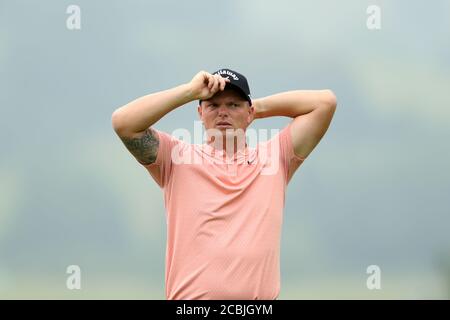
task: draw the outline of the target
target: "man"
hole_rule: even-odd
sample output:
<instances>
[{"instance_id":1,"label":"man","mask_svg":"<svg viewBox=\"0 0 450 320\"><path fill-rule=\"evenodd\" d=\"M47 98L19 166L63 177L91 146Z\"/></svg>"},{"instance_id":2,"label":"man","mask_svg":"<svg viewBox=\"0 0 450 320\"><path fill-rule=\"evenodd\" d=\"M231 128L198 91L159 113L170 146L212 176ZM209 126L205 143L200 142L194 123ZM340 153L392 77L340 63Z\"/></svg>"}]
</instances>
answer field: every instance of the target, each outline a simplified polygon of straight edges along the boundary
<instances>
[{"instance_id":1,"label":"man","mask_svg":"<svg viewBox=\"0 0 450 320\"><path fill-rule=\"evenodd\" d=\"M189 83L139 98L116 110L112 116L113 127L127 148L148 171L164 192L167 221L166 282L166 299L277 299L280 289L280 238L286 186L296 170L319 142L327 130L336 109L336 97L331 90L301 90L285 92L258 99L251 99L250 91L247 80L241 73L228 69L222 69L212 74L204 71L197 73ZM189 144L152 127L160 119L171 111L193 100L199 100L198 113L206 130L206 144ZM256 148L250 148L245 139L240 139L254 119L272 116L285 116L293 118L292 122L269 140L258 144Z\"/></svg>"}]
</instances>

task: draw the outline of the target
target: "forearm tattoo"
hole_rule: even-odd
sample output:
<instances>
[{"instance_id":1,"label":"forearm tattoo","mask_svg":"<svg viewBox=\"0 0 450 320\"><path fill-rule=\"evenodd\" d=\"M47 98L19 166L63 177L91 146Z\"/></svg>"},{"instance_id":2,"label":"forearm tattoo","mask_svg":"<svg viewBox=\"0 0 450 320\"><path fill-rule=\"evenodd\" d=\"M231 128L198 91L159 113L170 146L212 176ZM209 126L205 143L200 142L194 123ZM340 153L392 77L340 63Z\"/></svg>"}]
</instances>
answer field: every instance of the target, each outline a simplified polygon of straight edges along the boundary
<instances>
[{"instance_id":1,"label":"forearm tattoo","mask_svg":"<svg viewBox=\"0 0 450 320\"><path fill-rule=\"evenodd\" d=\"M156 161L159 144L159 142L157 134L153 132L151 128L146 129L141 136L137 137L130 138L126 137L121 137L121 139L127 148L141 163L146 164L150 164Z\"/></svg>"}]
</instances>

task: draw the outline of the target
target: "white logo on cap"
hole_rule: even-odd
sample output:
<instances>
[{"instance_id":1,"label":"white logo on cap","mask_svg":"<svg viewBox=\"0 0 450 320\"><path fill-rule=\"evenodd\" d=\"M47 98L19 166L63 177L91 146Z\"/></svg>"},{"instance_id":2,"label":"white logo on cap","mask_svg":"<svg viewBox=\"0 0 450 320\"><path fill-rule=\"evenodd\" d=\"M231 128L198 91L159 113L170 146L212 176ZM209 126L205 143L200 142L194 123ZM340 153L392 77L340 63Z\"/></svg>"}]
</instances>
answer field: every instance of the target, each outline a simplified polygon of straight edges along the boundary
<instances>
[{"instance_id":1,"label":"white logo on cap","mask_svg":"<svg viewBox=\"0 0 450 320\"><path fill-rule=\"evenodd\" d=\"M215 73L216 74L221 74L219 75L225 74L230 76L233 77L234 80L237 81L239 80L239 77L235 74L234 73L227 70L220 70ZM226 78L229 79L229 77Z\"/></svg>"}]
</instances>

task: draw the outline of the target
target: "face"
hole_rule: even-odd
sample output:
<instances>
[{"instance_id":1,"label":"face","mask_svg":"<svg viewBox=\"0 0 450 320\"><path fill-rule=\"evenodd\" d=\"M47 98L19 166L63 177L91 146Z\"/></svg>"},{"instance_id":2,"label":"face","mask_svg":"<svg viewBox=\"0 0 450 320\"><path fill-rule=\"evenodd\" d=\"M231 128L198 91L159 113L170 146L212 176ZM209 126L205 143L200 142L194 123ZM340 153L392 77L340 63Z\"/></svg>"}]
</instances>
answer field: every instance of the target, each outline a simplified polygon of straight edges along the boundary
<instances>
[{"instance_id":1,"label":"face","mask_svg":"<svg viewBox=\"0 0 450 320\"><path fill-rule=\"evenodd\" d=\"M250 105L248 101L243 98L239 92L232 88L228 88L222 91L217 92L214 96L207 100L203 100L198 108L198 112L201 120L202 120L206 130L214 128L223 131L234 129L241 129L245 131L246 129L252 122L254 117L254 107Z\"/></svg>"}]
</instances>

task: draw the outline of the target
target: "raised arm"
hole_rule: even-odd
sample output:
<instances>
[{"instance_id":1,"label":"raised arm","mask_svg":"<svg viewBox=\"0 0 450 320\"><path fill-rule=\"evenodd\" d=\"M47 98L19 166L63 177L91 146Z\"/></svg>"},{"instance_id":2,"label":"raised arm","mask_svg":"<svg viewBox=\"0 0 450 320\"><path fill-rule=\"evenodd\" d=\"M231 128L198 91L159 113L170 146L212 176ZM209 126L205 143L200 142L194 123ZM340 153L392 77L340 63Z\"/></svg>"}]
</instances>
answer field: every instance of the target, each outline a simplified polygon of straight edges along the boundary
<instances>
[{"instance_id":1,"label":"raised arm","mask_svg":"<svg viewBox=\"0 0 450 320\"><path fill-rule=\"evenodd\" d=\"M281 93L266 97L254 100L255 112L255 118L263 118L273 116L285 116L293 118L291 129L291 136L295 154L302 158L306 158L312 151L327 131L335 111L337 104L336 95L330 90L295 90Z\"/></svg>"},{"instance_id":2,"label":"raised arm","mask_svg":"<svg viewBox=\"0 0 450 320\"><path fill-rule=\"evenodd\" d=\"M157 134L150 127L171 111L191 101L199 99L207 99L214 95L217 91L224 89L226 80L219 76L214 76L204 71L199 71L190 82L164 91L158 92L141 97L115 110L112 115L112 124L115 131L121 139L127 148L136 158L140 162L144 164L151 164L156 160L159 143Z\"/></svg>"}]
</instances>

